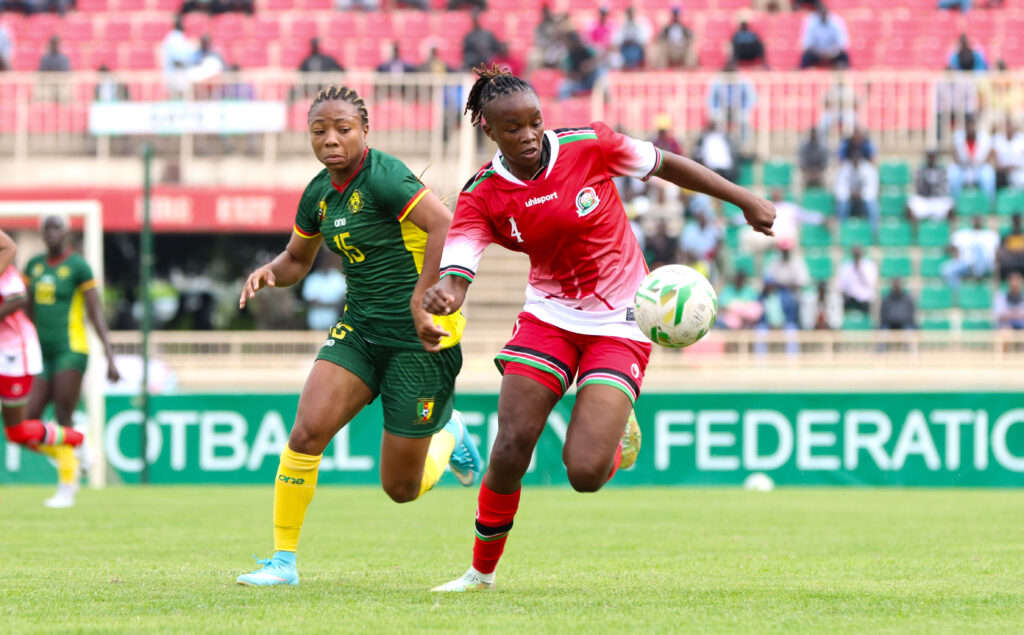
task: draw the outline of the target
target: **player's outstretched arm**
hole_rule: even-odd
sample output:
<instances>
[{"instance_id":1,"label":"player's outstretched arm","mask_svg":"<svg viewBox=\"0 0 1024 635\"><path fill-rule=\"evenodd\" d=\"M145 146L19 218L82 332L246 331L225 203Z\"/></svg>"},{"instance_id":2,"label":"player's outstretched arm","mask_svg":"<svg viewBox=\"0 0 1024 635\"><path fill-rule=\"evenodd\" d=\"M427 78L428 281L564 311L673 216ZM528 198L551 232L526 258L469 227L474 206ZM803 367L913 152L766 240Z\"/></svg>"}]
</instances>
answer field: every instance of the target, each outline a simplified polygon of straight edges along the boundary
<instances>
[{"instance_id":1,"label":"player's outstretched arm","mask_svg":"<svg viewBox=\"0 0 1024 635\"><path fill-rule=\"evenodd\" d=\"M425 349L432 352L440 351L441 339L451 334L433 322L432 316L423 307L423 300L426 290L437 282L439 273L442 253L447 233L452 221L452 214L433 193L428 192L410 212L408 218L415 225L427 233L427 237L421 273L413 292L410 302L410 308L419 337Z\"/></svg>"},{"instance_id":2,"label":"player's outstretched arm","mask_svg":"<svg viewBox=\"0 0 1024 635\"><path fill-rule=\"evenodd\" d=\"M462 307L470 284L469 280L458 276L449 275L444 277L437 283L425 291L423 298L423 309L434 315L449 315Z\"/></svg>"},{"instance_id":3,"label":"player's outstretched arm","mask_svg":"<svg viewBox=\"0 0 1024 635\"><path fill-rule=\"evenodd\" d=\"M683 188L704 193L719 199L732 203L741 209L748 223L754 230L769 236L773 235L772 227L775 217L775 210L772 203L735 184L730 182L709 169L694 161L663 150L662 157L662 165L655 175Z\"/></svg>"},{"instance_id":4,"label":"player's outstretched arm","mask_svg":"<svg viewBox=\"0 0 1024 635\"><path fill-rule=\"evenodd\" d=\"M13 264L17 250L17 246L11 237L4 231L0 229L0 273L6 271L7 267Z\"/></svg>"},{"instance_id":5,"label":"player's outstretched arm","mask_svg":"<svg viewBox=\"0 0 1024 635\"><path fill-rule=\"evenodd\" d=\"M320 234L308 239L293 232L285 250L270 262L251 273L245 283L240 297L239 308L244 309L249 299L253 297L258 290L266 286L274 287L279 286L284 287L293 285L300 281L308 274L314 263L316 255L322 242Z\"/></svg>"}]
</instances>

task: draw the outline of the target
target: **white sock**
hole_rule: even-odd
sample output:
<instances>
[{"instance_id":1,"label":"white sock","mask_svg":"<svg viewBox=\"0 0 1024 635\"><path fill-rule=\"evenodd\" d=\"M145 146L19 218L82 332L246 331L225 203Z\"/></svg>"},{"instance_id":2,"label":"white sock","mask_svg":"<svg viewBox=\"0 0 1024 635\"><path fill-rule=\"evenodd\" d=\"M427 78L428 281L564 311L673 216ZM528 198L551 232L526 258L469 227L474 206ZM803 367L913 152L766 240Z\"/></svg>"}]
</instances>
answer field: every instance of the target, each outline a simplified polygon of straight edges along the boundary
<instances>
[{"instance_id":1,"label":"white sock","mask_svg":"<svg viewBox=\"0 0 1024 635\"><path fill-rule=\"evenodd\" d=\"M488 583L493 583L495 575L495 573L493 572L486 574L480 572L471 566L469 572L473 574L477 577L482 581Z\"/></svg>"}]
</instances>

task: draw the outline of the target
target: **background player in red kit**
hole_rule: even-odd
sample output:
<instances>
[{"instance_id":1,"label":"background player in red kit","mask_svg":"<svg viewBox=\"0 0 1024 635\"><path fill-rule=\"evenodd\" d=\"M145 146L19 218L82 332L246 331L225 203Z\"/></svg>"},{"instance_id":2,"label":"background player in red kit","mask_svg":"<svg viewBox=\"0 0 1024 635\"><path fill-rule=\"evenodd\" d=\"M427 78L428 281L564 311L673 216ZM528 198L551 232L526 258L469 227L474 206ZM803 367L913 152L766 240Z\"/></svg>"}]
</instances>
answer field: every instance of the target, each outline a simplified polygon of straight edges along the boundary
<instances>
[{"instance_id":1,"label":"background player in red kit","mask_svg":"<svg viewBox=\"0 0 1024 635\"><path fill-rule=\"evenodd\" d=\"M529 255L531 264L524 309L517 318L512 338L495 358L503 376L498 405L499 428L479 495L472 566L463 577L438 587L435 591L460 591L489 588L518 506L522 479L549 414L575 379L578 389L565 440L563 459L571 485L578 491L597 491L623 463L623 428L639 390L652 346L634 322L632 299L647 269L612 180L620 174L645 179L655 175L684 188L703 192L739 206L752 229L770 235L775 213L771 203L729 182L699 164L615 132L599 121L585 127L545 131L537 95L529 84L501 68L479 69L465 109L499 147L495 157L468 182L460 195L444 249L440 281L424 294L424 309L443 316L461 308L485 246L492 242Z\"/></svg>"}]
</instances>

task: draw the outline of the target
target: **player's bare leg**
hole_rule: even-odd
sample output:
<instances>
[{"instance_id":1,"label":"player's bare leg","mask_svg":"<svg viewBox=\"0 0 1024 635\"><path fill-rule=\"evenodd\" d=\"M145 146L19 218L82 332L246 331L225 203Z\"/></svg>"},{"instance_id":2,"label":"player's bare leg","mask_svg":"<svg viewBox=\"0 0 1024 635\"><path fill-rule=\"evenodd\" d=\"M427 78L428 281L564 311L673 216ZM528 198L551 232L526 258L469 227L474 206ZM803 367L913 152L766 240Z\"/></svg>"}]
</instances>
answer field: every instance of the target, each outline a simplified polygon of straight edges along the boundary
<instances>
[{"instance_id":1,"label":"player's bare leg","mask_svg":"<svg viewBox=\"0 0 1024 635\"><path fill-rule=\"evenodd\" d=\"M632 405L624 392L612 386L590 383L579 390L570 420L563 450L563 458L570 484L579 492L594 492L601 488L619 467L623 453L621 446L624 434L624 423L630 418Z\"/></svg>"}]
</instances>

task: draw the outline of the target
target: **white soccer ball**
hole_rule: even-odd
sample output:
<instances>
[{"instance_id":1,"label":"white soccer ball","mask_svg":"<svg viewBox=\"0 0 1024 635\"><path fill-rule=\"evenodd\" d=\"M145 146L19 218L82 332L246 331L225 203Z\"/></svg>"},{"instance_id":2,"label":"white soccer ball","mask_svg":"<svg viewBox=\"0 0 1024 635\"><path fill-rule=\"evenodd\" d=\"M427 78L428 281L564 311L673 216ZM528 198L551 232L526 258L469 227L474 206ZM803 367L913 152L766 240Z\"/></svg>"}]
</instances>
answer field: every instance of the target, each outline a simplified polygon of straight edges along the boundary
<instances>
[{"instance_id":1,"label":"white soccer ball","mask_svg":"<svg viewBox=\"0 0 1024 635\"><path fill-rule=\"evenodd\" d=\"M699 271L684 265L667 265L651 271L644 279L635 296L635 315L637 323L646 336L655 343L665 347L678 348L689 346L701 339L710 329L716 319L718 306L717 296L710 282Z\"/></svg>"},{"instance_id":2,"label":"white soccer ball","mask_svg":"<svg viewBox=\"0 0 1024 635\"><path fill-rule=\"evenodd\" d=\"M743 486L746 491L768 492L774 490L774 481L767 475L761 472L756 472L750 474L744 481Z\"/></svg>"}]
</instances>

